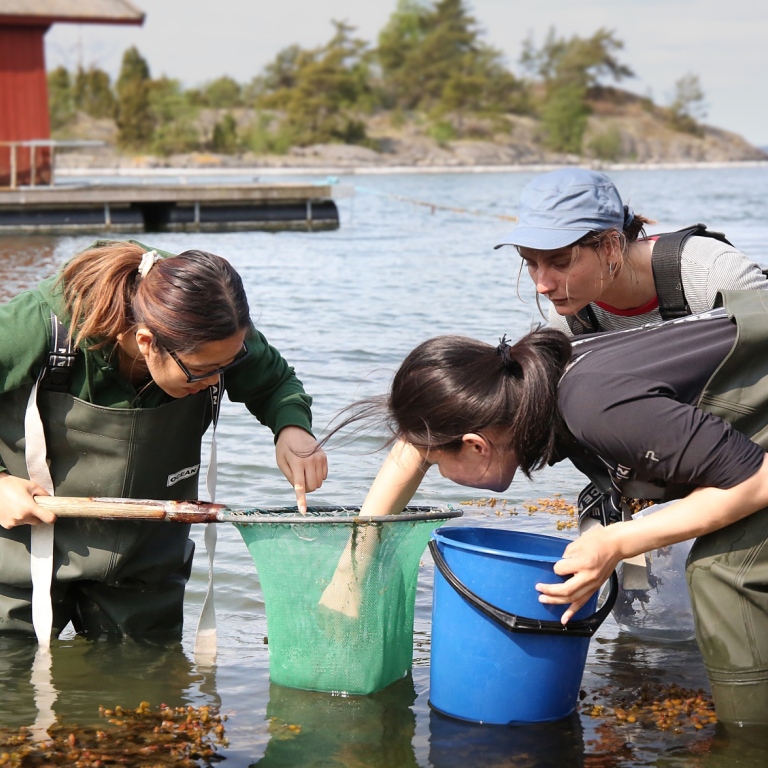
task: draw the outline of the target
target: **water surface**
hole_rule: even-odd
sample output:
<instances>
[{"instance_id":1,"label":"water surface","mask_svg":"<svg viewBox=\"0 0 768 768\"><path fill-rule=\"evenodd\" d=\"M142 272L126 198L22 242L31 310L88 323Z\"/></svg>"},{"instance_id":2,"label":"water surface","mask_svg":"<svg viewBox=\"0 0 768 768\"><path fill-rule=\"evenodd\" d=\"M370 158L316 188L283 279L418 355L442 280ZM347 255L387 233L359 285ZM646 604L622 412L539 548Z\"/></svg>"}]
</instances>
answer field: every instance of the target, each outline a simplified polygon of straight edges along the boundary
<instances>
[{"instance_id":1,"label":"water surface","mask_svg":"<svg viewBox=\"0 0 768 768\"><path fill-rule=\"evenodd\" d=\"M591 643L583 685L587 697L575 716L561 723L523 728L480 727L449 720L429 710L429 654L432 566L428 555L423 556L417 598L413 673L373 696L344 698L283 688L269 682L267 628L257 573L237 530L221 525L216 568L220 656L215 668L194 665L191 643L208 576L200 528L193 533L199 547L187 595L183 644L170 647L136 643L90 643L67 632L53 649L54 709L61 722L79 724L98 722L98 706L216 704L226 715L230 747L222 752L230 766L434 766L751 766L764 765L765 745L731 737L714 725L678 734L591 717L585 706L654 683L706 689L706 679L695 643L666 644L637 639L608 619ZM354 198L340 200L341 229L326 233L155 234L141 236L148 244L173 251L201 247L229 258L243 276L256 324L289 360L314 398L315 423L319 433L338 410L359 398L383 392L400 360L415 344L432 335L455 332L495 343L503 333L515 338L541 320L526 275L518 283L520 260L512 249L492 250L511 224L497 217L514 214L519 192L532 174L354 176L340 181L357 186ZM760 168L613 172L626 203L660 223L652 231L664 231L702 221L724 232L759 263L766 265L768 173ZM292 491L275 466L271 435L241 408L225 402L219 430L219 501L279 507L293 504ZM533 483L519 479L496 506L464 506L465 517L450 524L505 527L569 537L573 531L557 532L555 515L526 513L524 503L560 494L571 502L585 481L568 465L541 471ZM9 237L0 239L0 297L4 300L54 271L60 263L103 233L89 237ZM329 451L331 477L311 503L359 506L381 460L376 437L368 434L353 445ZM35 721L37 710L29 674L35 647L27 640L0 638L0 724L15 728ZM434 476L426 480L413 503L459 505L482 495ZM295 562L296 578L301 578L304 562ZM432 203L434 208L401 199Z\"/></svg>"}]
</instances>

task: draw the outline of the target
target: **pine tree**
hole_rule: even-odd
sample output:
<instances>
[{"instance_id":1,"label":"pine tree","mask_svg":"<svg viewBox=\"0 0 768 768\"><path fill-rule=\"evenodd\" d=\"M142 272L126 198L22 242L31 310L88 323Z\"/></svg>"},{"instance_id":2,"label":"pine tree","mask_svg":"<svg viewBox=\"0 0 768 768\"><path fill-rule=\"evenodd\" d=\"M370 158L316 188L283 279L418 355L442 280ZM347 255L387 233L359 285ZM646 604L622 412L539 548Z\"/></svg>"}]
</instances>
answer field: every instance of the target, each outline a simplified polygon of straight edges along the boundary
<instances>
[{"instance_id":1,"label":"pine tree","mask_svg":"<svg viewBox=\"0 0 768 768\"><path fill-rule=\"evenodd\" d=\"M227 112L215 125L213 130L211 144L211 149L215 152L226 154L232 154L237 151L238 145L237 123L234 117L231 113Z\"/></svg>"},{"instance_id":2,"label":"pine tree","mask_svg":"<svg viewBox=\"0 0 768 768\"><path fill-rule=\"evenodd\" d=\"M670 123L677 130L702 136L703 130L699 122L706 117L705 95L698 76L690 73L676 81L674 94L669 108L671 116Z\"/></svg>"},{"instance_id":3,"label":"pine tree","mask_svg":"<svg viewBox=\"0 0 768 768\"><path fill-rule=\"evenodd\" d=\"M438 114L468 110L487 112L510 111L519 108L522 102L520 85L504 65L501 53L483 43L475 20L467 11L463 0L440 0L431 6L417 0L400 0L396 10L379 36L377 54L381 69L386 103L404 109L432 110Z\"/></svg>"},{"instance_id":4,"label":"pine tree","mask_svg":"<svg viewBox=\"0 0 768 768\"><path fill-rule=\"evenodd\" d=\"M114 115L116 103L111 87L111 81L108 73L101 69L93 66L86 70L79 68L76 74L73 90L75 104L78 109L95 118L106 118Z\"/></svg>"},{"instance_id":5,"label":"pine tree","mask_svg":"<svg viewBox=\"0 0 768 768\"><path fill-rule=\"evenodd\" d=\"M243 102L241 85L232 78L228 76L222 76L207 84L202 90L201 95L206 106L219 109L229 109L241 106Z\"/></svg>"},{"instance_id":6,"label":"pine tree","mask_svg":"<svg viewBox=\"0 0 768 768\"><path fill-rule=\"evenodd\" d=\"M623 43L617 39L612 31L600 28L589 38L572 37L568 39L558 37L554 28L550 29L543 45L538 51L530 37L525 41L521 61L522 66L533 75L544 79L545 94L540 111L546 143L554 150L576 153L580 152L589 113L587 98L590 88L596 87L602 78L609 77L617 81L635 75L630 68L618 61L614 53L623 48Z\"/></svg>"},{"instance_id":7,"label":"pine tree","mask_svg":"<svg viewBox=\"0 0 768 768\"><path fill-rule=\"evenodd\" d=\"M125 148L138 149L146 145L152 139L155 123L150 105L151 80L149 66L135 46L125 51L119 76L116 86L117 95L116 120L118 131L118 143Z\"/></svg>"},{"instance_id":8,"label":"pine tree","mask_svg":"<svg viewBox=\"0 0 768 768\"><path fill-rule=\"evenodd\" d=\"M59 66L48 74L47 78L48 92L49 113L51 128L55 131L60 130L70 122L74 115L74 101L72 91L72 83L69 71L64 66Z\"/></svg>"},{"instance_id":9,"label":"pine tree","mask_svg":"<svg viewBox=\"0 0 768 768\"><path fill-rule=\"evenodd\" d=\"M293 142L299 145L337 141L363 144L366 140L364 123L355 116L356 111L367 107L366 100L370 95L366 42L351 36L355 29L343 22L334 21L335 33L326 45L313 50L291 49L290 59L279 56L262 82L264 90L259 99L260 107L279 109L285 111L285 128L291 135ZM270 84L279 86L270 90Z\"/></svg>"},{"instance_id":10,"label":"pine tree","mask_svg":"<svg viewBox=\"0 0 768 768\"><path fill-rule=\"evenodd\" d=\"M161 77L151 81L149 99L154 129L151 145L152 151L162 155L191 152L200 149L202 142L196 119L199 115L200 107L192 97L193 92L185 91L178 80L165 77Z\"/></svg>"}]
</instances>

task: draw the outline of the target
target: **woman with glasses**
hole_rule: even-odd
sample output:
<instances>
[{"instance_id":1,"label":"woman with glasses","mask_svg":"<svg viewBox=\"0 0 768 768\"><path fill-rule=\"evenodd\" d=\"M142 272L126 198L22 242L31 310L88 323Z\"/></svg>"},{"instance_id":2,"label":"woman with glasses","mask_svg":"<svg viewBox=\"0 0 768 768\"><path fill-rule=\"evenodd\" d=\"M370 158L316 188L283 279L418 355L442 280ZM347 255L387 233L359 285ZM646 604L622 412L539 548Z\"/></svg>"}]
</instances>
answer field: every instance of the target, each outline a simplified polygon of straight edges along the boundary
<instances>
[{"instance_id":1,"label":"woman with glasses","mask_svg":"<svg viewBox=\"0 0 768 768\"><path fill-rule=\"evenodd\" d=\"M539 296L549 298L549 323L568 335L633 328L648 323L705 311L712 307L719 290L768 289L768 281L758 266L717 233L709 233L703 225L660 236L646 236L644 226L655 223L626 206L611 179L601 172L575 167L542 174L529 181L521 195L517 225L496 247L515 246Z\"/></svg>"},{"instance_id":2,"label":"woman with glasses","mask_svg":"<svg viewBox=\"0 0 768 768\"><path fill-rule=\"evenodd\" d=\"M41 495L177 499L197 499L202 437L218 413L222 393L245 406L276 435L276 463L294 489L300 510L306 511L306 494L320 487L327 474L327 461L311 433L311 399L287 362L252 325L241 277L224 258L195 249L176 255L162 254L133 242L100 242L71 259L58 274L0 307L0 573L0 632L33 632L30 550L56 517L34 502ZM123 636L181 632L184 587L191 569L193 549L187 525L129 521L98 521L67 518L53 525L52 629L56 636L71 620L77 632Z\"/></svg>"}]
</instances>

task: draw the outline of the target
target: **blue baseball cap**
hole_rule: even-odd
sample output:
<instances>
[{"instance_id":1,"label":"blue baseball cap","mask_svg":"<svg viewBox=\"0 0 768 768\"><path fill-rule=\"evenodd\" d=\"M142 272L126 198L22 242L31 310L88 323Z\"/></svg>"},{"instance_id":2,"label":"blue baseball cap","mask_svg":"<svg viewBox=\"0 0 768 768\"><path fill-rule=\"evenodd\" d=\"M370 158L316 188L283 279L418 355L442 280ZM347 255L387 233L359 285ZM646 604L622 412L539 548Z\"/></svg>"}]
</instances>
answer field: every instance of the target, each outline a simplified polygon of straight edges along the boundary
<instances>
[{"instance_id":1,"label":"blue baseball cap","mask_svg":"<svg viewBox=\"0 0 768 768\"><path fill-rule=\"evenodd\" d=\"M517 226L495 248L511 245L541 250L555 250L572 244L590 232L611 229L624 230L625 209L617 188L605 174L583 168L569 167L537 176L526 185L521 194Z\"/></svg>"}]
</instances>

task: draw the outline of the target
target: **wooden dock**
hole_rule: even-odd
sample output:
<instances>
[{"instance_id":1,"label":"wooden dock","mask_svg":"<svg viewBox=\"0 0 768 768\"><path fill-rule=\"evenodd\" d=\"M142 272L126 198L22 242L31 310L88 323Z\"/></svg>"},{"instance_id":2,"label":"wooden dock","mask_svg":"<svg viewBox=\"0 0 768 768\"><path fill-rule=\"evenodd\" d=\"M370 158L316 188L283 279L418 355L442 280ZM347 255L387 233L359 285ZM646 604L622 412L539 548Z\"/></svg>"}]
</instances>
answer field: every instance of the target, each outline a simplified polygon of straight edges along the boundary
<instances>
[{"instance_id":1,"label":"wooden dock","mask_svg":"<svg viewBox=\"0 0 768 768\"><path fill-rule=\"evenodd\" d=\"M340 223L335 198L350 194L346 188L329 183L319 184L300 183L164 184L134 185L58 185L50 187L26 187L0 190L0 234L98 232L224 231L263 230L270 231L289 230L314 231L337 229Z\"/></svg>"}]
</instances>

